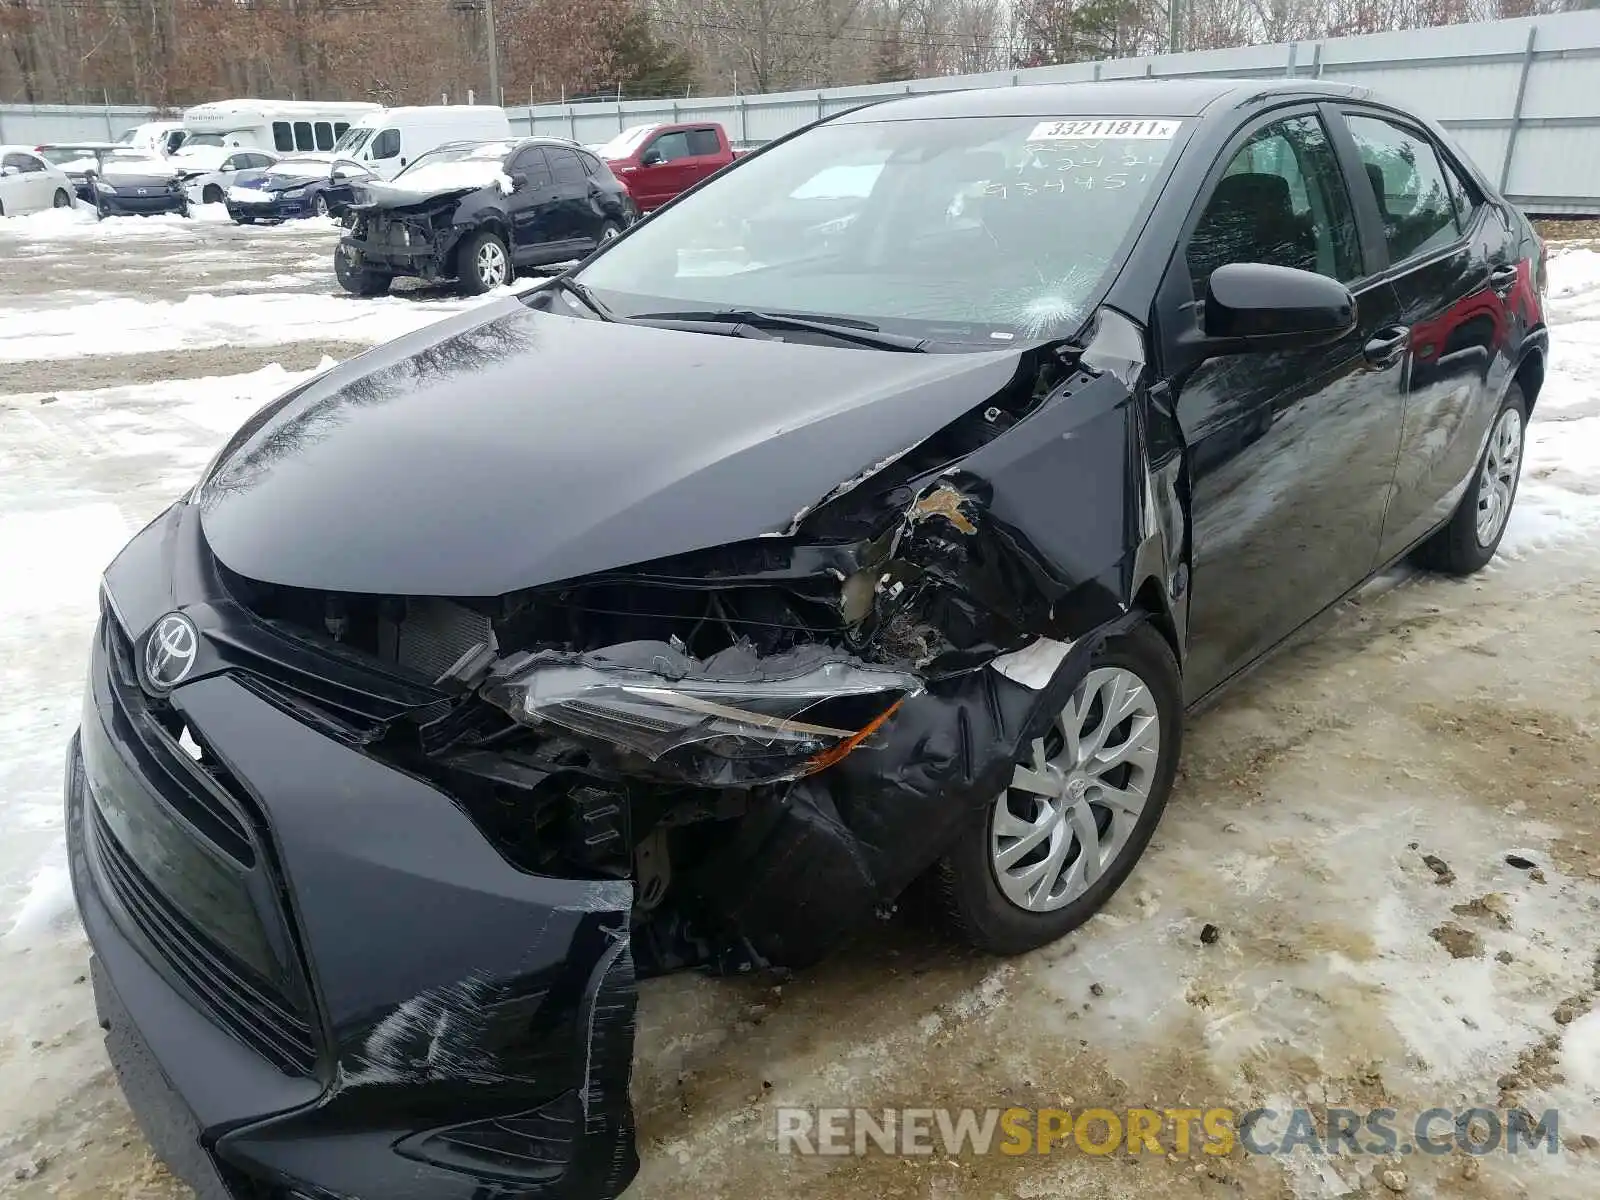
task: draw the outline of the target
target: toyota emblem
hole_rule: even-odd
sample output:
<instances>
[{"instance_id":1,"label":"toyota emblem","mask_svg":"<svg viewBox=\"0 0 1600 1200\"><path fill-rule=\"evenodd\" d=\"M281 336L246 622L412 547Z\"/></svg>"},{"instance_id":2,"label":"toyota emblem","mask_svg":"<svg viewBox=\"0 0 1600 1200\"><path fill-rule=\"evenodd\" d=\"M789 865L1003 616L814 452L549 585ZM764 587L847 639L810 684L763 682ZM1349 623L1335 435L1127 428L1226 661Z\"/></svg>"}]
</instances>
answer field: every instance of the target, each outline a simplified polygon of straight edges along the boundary
<instances>
[{"instance_id":1,"label":"toyota emblem","mask_svg":"<svg viewBox=\"0 0 1600 1200\"><path fill-rule=\"evenodd\" d=\"M170 689L183 681L193 668L197 656L198 636L196 628L190 619L175 611L161 618L146 641L144 659L145 672L149 682L155 687L162 690Z\"/></svg>"}]
</instances>

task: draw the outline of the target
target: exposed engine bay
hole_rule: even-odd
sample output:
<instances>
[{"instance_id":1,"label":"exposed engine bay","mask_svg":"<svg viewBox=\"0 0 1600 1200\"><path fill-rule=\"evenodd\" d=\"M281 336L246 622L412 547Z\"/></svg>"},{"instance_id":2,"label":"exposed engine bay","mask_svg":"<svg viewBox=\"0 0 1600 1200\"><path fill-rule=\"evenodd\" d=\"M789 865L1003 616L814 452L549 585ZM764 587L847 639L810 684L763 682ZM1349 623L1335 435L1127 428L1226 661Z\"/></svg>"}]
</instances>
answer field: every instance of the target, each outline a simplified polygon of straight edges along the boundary
<instances>
[{"instance_id":1,"label":"exposed engine bay","mask_svg":"<svg viewBox=\"0 0 1600 1200\"><path fill-rule=\"evenodd\" d=\"M1132 459L1134 430L1121 387L1102 393L1124 399L1099 413L1082 399L1100 373L1052 356L1020 373L1009 392L819 500L780 534L488 599L357 595L264 584L221 571L226 587L242 605L286 635L365 660L435 690L439 699L391 720L307 706L376 756L433 782L465 809L511 863L535 875L635 881L634 956L641 975L694 965L728 970L812 961L874 911L884 911L937 854L960 819L1000 791L1029 721L1050 710L1048 690L1069 651L1091 652L1081 634L1126 620L1123 513L1094 546L1044 548L1005 520L1011 510L1041 507L984 477L984 449L1046 400L1072 436L1092 441L1118 475ZM1097 569L1061 578L1062 549ZM1049 485L1092 495L1094 478ZM1149 513L1124 515L1156 532Z\"/></svg>"}]
</instances>

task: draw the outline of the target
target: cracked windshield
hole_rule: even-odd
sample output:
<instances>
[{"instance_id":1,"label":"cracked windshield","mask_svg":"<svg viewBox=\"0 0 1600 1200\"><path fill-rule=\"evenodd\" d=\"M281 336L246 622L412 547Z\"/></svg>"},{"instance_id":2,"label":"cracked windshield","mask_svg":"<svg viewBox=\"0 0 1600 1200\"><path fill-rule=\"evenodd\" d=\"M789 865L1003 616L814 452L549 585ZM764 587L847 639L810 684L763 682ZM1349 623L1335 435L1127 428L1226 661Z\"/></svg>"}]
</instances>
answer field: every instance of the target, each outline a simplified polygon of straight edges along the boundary
<instances>
[{"instance_id":1,"label":"cracked windshield","mask_svg":"<svg viewBox=\"0 0 1600 1200\"><path fill-rule=\"evenodd\" d=\"M748 310L840 318L941 343L992 345L1069 335L1082 322L1184 128L1179 120L1140 118L1044 119L1034 116L933 121L859 122L825 125L738 166L714 184L662 213L581 272L580 277L618 316Z\"/></svg>"}]
</instances>

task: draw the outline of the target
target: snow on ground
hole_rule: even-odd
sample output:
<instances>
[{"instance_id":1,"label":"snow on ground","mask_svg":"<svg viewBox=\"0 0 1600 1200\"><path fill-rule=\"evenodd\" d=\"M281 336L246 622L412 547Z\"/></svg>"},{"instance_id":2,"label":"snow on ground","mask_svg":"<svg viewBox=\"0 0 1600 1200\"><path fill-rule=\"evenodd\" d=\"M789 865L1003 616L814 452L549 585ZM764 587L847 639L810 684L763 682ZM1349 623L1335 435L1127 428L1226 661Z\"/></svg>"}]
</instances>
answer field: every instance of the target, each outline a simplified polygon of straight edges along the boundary
<instances>
[{"instance_id":1,"label":"snow on ground","mask_svg":"<svg viewBox=\"0 0 1600 1200\"><path fill-rule=\"evenodd\" d=\"M301 293L193 294L180 301L153 301L118 298L38 311L8 313L0 330L0 362L77 358L85 354L108 355L246 345L272 345L303 340L338 340L377 344L502 295L514 294L509 287L478 297L419 301L394 297L366 301L343 295L308 295Z\"/></svg>"},{"instance_id":2,"label":"snow on ground","mask_svg":"<svg viewBox=\"0 0 1600 1200\"><path fill-rule=\"evenodd\" d=\"M822 1165L781 1161L763 1145L772 1103L1062 1103L1339 1104L1560 1106L1567 1135L1600 1137L1600 1010L1593 1011L1600 932L1595 579L1600 561L1600 253L1576 248L1552 254L1552 364L1528 438L1522 487L1500 561L1471 582L1438 581L1399 568L1346 608L1330 632L1195 725L1177 795L1146 861L1105 912L1066 942L1010 963L972 962L916 941L869 947L777 989L688 978L658 981L643 1003L638 1095L645 1162L639 1194L775 1194L804 1187L818 1196L1217 1196L1322 1200L1373 1188L1373 1162L1216 1163L1203 1180L1163 1160L1125 1170L1076 1157L1038 1161L1009 1176L952 1173L944 1163L852 1163L821 1184ZM218 445L251 411L306 376L272 363L270 346L300 340L378 341L465 307L465 300L359 301L336 296L248 294L95 296L92 271L82 294L52 294L49 306L0 305L0 646L0 1161L40 1140L91 1166L53 1166L38 1183L69 1198L116 1195L91 1164L127 1160L117 1127L58 1115L107 1084L80 976L83 953L67 882L60 820L61 755L76 721L100 572L125 539L191 483ZM1600 1159L1581 1153L1484 1161L1476 1183L1425 1175L1440 1164L1410 1162L1417 1196L1600 1196ZM74 389L71 372L88 356L260 344L259 369L169 383ZM0 222L0 240L31 221L23 242L207 241L191 226L84 222L70 213ZM260 279L312 271L299 231L257 230L245 245ZM4 363L43 359L60 364L62 387L6 395ZM1469 933L1459 955L1438 934L1449 926ZM1539 877L1506 861L1516 851L1539 865ZM1202 921L1223 931L1202 948ZM1447 882L1421 856L1450 864Z\"/></svg>"}]
</instances>

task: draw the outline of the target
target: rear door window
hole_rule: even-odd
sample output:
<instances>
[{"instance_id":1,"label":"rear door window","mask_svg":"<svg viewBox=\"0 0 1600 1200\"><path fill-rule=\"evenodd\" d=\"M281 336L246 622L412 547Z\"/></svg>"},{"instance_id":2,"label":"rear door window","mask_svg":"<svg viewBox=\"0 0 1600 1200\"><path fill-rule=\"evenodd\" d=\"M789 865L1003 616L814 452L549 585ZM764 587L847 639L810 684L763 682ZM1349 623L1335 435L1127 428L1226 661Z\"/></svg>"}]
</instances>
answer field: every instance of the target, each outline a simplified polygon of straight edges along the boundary
<instances>
[{"instance_id":1,"label":"rear door window","mask_svg":"<svg viewBox=\"0 0 1600 1200\"><path fill-rule=\"evenodd\" d=\"M580 186L585 183L586 177L576 154L570 150L555 148L545 148L544 153L550 167L553 179L557 184L569 186Z\"/></svg>"},{"instance_id":2,"label":"rear door window","mask_svg":"<svg viewBox=\"0 0 1600 1200\"><path fill-rule=\"evenodd\" d=\"M1460 235L1456 207L1441 163L1431 141L1419 132L1378 117L1348 113L1346 119L1379 210L1392 263L1450 245Z\"/></svg>"},{"instance_id":3,"label":"rear door window","mask_svg":"<svg viewBox=\"0 0 1600 1200\"><path fill-rule=\"evenodd\" d=\"M720 153L721 143L716 131L711 129L697 129L688 131L686 136L689 154L696 156L714 156Z\"/></svg>"},{"instance_id":4,"label":"rear door window","mask_svg":"<svg viewBox=\"0 0 1600 1200\"><path fill-rule=\"evenodd\" d=\"M336 135L331 122L316 122L314 128L315 132L316 148L320 151L331 151L336 143Z\"/></svg>"}]
</instances>

